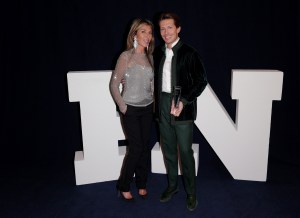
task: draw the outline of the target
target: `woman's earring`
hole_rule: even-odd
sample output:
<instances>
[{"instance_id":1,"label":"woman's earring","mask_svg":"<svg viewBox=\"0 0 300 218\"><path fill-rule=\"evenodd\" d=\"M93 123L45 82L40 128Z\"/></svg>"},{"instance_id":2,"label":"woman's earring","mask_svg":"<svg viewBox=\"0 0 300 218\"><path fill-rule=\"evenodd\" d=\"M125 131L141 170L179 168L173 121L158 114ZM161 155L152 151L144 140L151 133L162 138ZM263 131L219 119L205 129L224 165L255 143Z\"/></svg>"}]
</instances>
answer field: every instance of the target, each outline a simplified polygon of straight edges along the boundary
<instances>
[{"instance_id":1,"label":"woman's earring","mask_svg":"<svg viewBox=\"0 0 300 218\"><path fill-rule=\"evenodd\" d=\"M133 45L134 48L137 48L138 43L137 42L137 38L138 37L134 36L134 40Z\"/></svg>"}]
</instances>

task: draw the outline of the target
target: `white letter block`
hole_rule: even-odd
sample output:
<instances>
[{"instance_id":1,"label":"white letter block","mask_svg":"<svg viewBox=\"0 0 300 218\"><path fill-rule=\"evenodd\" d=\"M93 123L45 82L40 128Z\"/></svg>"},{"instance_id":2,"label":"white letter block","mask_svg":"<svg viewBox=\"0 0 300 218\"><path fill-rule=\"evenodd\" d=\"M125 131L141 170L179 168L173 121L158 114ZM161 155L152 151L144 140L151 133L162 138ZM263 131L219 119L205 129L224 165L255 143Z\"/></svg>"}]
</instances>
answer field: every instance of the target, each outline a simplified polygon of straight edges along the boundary
<instances>
[{"instance_id":1,"label":"white letter block","mask_svg":"<svg viewBox=\"0 0 300 218\"><path fill-rule=\"evenodd\" d=\"M232 98L237 100L235 124L231 119L227 112L209 85L206 88L198 99L198 116L195 123L234 179L261 181L266 181L270 130L271 124L272 101L281 99L283 72L274 70L232 70L232 88L231 92ZM109 91L109 83L111 71L90 71L86 72L68 72L69 102L80 102L80 107L83 143L83 151L76 151L75 157L76 185L114 180L118 178L125 153L126 146L118 147L118 140L125 139L120 122L120 118L116 116L116 107ZM152 172L161 173L166 172L162 153L157 142L152 151ZM196 168L198 172L199 145L193 144Z\"/></svg>"},{"instance_id":2,"label":"white letter block","mask_svg":"<svg viewBox=\"0 0 300 218\"><path fill-rule=\"evenodd\" d=\"M118 178L127 146L118 147L118 140L125 139L124 134L121 127L120 118L116 116L116 106L112 99L109 89L109 84L111 73L111 71L94 72L90 71L88 72L72 72L67 74L68 82L69 98L70 102L80 102L80 107L83 143L83 151L77 151L75 155L75 165L76 183L77 185L114 180Z\"/></svg>"},{"instance_id":3,"label":"white letter block","mask_svg":"<svg viewBox=\"0 0 300 218\"><path fill-rule=\"evenodd\" d=\"M235 179L261 181L266 181L268 160L269 140L271 123L272 101L281 99L283 79L283 72L274 70L232 70L232 85L231 94L233 99L237 99L236 112L236 123L234 123L220 102L210 86L208 85L202 94L198 99L198 117L195 123L206 139L233 177Z\"/></svg>"}]
</instances>

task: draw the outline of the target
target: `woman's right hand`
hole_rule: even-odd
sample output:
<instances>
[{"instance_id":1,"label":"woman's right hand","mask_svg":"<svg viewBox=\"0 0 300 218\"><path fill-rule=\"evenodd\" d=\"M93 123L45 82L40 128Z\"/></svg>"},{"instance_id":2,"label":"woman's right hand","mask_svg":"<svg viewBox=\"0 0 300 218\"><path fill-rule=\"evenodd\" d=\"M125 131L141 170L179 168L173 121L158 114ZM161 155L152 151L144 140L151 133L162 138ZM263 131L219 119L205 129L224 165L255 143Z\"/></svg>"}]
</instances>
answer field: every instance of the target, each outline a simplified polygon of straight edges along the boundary
<instances>
[{"instance_id":1,"label":"woman's right hand","mask_svg":"<svg viewBox=\"0 0 300 218\"><path fill-rule=\"evenodd\" d=\"M121 108L120 106L119 108L120 112L125 115L127 110L127 105L125 105L125 106Z\"/></svg>"}]
</instances>

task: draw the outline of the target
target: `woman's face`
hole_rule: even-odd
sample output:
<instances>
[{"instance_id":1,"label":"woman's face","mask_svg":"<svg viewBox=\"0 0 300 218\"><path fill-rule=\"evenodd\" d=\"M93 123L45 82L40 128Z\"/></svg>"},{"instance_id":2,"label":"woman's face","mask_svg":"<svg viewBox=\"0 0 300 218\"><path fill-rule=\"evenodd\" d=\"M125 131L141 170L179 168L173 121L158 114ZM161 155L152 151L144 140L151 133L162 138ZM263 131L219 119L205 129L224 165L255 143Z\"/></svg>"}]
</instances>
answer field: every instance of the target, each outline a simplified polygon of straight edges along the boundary
<instances>
[{"instance_id":1,"label":"woman's face","mask_svg":"<svg viewBox=\"0 0 300 218\"><path fill-rule=\"evenodd\" d=\"M181 27L179 27L177 28L175 24L173 19L164 19L166 20L161 20L159 24L160 28L160 33L168 48L170 48L172 47L172 43L176 41L178 37L178 35L181 29Z\"/></svg>"},{"instance_id":2,"label":"woman's face","mask_svg":"<svg viewBox=\"0 0 300 218\"><path fill-rule=\"evenodd\" d=\"M138 30L137 31L136 36L138 45L137 49L143 49L149 46L150 43L152 38L152 30L151 26L150 26L146 24L142 24Z\"/></svg>"}]
</instances>

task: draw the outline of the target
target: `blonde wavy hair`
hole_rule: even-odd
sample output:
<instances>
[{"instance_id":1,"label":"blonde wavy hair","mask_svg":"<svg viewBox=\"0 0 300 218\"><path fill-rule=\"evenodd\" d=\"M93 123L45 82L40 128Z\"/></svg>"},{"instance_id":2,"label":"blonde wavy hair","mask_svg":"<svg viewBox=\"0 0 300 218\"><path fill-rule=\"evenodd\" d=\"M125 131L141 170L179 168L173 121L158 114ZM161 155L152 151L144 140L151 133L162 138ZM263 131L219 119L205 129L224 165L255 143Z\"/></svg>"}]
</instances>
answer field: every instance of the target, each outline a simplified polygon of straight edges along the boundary
<instances>
[{"instance_id":1,"label":"blonde wavy hair","mask_svg":"<svg viewBox=\"0 0 300 218\"><path fill-rule=\"evenodd\" d=\"M147 25L151 27L152 32L153 35L154 34L154 26L153 26L152 22L146 19L142 19L138 18L136 19L134 19L131 25L130 30L127 37L127 50L132 49L133 47L134 37L137 33L137 32L141 26L142 25ZM147 55L148 56L152 54L154 50L155 45L154 40L154 35L152 37L147 50L146 48L145 51Z\"/></svg>"}]
</instances>

